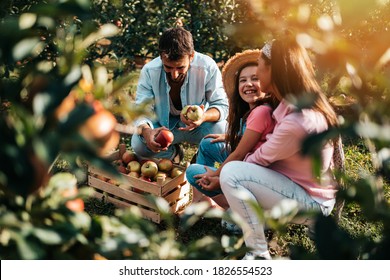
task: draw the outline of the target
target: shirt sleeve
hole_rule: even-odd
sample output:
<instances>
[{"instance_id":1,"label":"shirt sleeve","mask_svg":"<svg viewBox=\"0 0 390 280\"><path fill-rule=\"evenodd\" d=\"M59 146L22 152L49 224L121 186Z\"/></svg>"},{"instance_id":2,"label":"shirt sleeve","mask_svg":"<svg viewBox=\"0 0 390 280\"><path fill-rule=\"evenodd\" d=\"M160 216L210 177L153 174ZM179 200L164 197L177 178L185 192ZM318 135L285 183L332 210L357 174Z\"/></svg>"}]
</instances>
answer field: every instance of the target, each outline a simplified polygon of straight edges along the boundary
<instances>
[{"instance_id":1,"label":"shirt sleeve","mask_svg":"<svg viewBox=\"0 0 390 280\"><path fill-rule=\"evenodd\" d=\"M210 67L209 73L211 78L207 81L205 90L206 100L209 104L209 108L215 108L219 110L220 116L219 120L223 120L227 118L228 110L228 101L226 93L223 86L221 73L218 67L214 61Z\"/></svg>"},{"instance_id":2,"label":"shirt sleeve","mask_svg":"<svg viewBox=\"0 0 390 280\"><path fill-rule=\"evenodd\" d=\"M259 133L263 133L267 131L267 130L272 124L272 110L269 106L261 105L252 110L246 121L246 128Z\"/></svg>"},{"instance_id":3,"label":"shirt sleeve","mask_svg":"<svg viewBox=\"0 0 390 280\"><path fill-rule=\"evenodd\" d=\"M144 104L145 102L156 99L155 98L155 96L153 92L151 81L150 73L149 73L147 65L145 65L142 69L139 76L136 93L136 99L135 101L136 105ZM153 128L153 124L151 120L147 118L143 117L141 117L135 121L135 126L139 126L146 123L147 124L151 127ZM154 107L152 109L154 112Z\"/></svg>"},{"instance_id":4,"label":"shirt sleeve","mask_svg":"<svg viewBox=\"0 0 390 280\"><path fill-rule=\"evenodd\" d=\"M253 163L264 166L268 166L274 162L288 158L295 154L301 150L301 144L303 139L307 133L299 123L296 119L284 119L275 129L273 133L269 135L267 141L254 152L246 157L245 161Z\"/></svg>"}]
</instances>

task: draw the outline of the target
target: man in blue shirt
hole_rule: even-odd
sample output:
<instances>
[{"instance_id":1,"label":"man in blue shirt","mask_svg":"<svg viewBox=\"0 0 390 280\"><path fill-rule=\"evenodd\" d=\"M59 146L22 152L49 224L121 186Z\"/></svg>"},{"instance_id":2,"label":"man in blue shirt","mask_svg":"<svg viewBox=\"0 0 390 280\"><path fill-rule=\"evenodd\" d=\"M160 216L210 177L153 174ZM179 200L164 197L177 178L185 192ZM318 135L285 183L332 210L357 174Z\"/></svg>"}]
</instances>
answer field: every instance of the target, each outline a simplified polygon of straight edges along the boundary
<instances>
[{"instance_id":1,"label":"man in blue shirt","mask_svg":"<svg viewBox=\"0 0 390 280\"><path fill-rule=\"evenodd\" d=\"M141 71L136 94L136 105L151 100L155 103L153 108L156 119L139 118L136 122L140 134L134 134L131 143L132 147L138 156L145 158L155 157L173 159L178 153L178 143L185 142L198 144L205 135L213 133L225 133L226 121L228 110L228 100L223 86L221 73L215 61L211 58L194 50L193 39L191 33L181 27L169 29L163 33L159 41L159 48L160 56L145 65ZM200 105L204 110L203 118L195 122L187 119L180 112L187 105ZM172 145L163 148L154 140L159 131L165 127L172 131L174 138Z\"/></svg>"}]
</instances>

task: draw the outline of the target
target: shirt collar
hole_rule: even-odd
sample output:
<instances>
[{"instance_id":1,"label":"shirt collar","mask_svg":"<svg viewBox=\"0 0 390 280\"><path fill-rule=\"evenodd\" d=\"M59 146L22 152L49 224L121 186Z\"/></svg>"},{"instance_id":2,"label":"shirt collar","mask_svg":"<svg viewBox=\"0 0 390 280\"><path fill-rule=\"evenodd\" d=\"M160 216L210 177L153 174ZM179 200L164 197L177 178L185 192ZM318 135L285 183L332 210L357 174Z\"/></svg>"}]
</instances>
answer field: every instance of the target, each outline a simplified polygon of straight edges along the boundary
<instances>
[{"instance_id":1,"label":"shirt collar","mask_svg":"<svg viewBox=\"0 0 390 280\"><path fill-rule=\"evenodd\" d=\"M279 104L277 108L275 109L273 113L273 118L277 121L275 122L280 122L281 118L282 119L289 114L295 111L296 111L296 107L293 105L288 103L287 101L283 99Z\"/></svg>"}]
</instances>

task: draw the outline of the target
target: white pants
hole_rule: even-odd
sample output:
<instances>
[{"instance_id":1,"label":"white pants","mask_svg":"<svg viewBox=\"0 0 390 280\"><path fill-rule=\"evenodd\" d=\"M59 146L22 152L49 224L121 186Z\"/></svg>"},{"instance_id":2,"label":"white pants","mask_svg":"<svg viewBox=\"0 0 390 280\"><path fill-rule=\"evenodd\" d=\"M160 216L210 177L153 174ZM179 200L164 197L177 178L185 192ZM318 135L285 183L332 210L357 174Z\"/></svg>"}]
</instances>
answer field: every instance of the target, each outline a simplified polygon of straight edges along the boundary
<instances>
[{"instance_id":1,"label":"white pants","mask_svg":"<svg viewBox=\"0 0 390 280\"><path fill-rule=\"evenodd\" d=\"M252 253L257 256L264 256L269 254L267 243L264 232L264 224L261 222L251 206L247 202L236 196L238 192L246 191L249 199L256 202L265 210L270 210L283 199L293 199L297 201L300 209L322 212L325 215L329 215L332 209L322 207L301 187L288 178L281 174L268 168L255 164L239 161L233 161L226 164L223 168L220 175L220 182L222 190L232 210L242 217L249 226L248 228L243 227L243 232L246 246L252 249ZM309 222L306 220L301 220L296 223L304 223Z\"/></svg>"}]
</instances>

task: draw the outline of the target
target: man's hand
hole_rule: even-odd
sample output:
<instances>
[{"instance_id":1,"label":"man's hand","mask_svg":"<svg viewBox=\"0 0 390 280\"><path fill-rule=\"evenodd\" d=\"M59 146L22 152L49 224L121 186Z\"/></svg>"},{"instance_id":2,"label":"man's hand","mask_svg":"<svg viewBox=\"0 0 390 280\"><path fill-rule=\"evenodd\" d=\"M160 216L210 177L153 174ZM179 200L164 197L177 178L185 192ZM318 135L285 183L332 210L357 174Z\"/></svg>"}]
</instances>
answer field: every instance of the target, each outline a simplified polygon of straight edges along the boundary
<instances>
[{"instance_id":1,"label":"man's hand","mask_svg":"<svg viewBox=\"0 0 390 280\"><path fill-rule=\"evenodd\" d=\"M142 130L142 135L145 140L146 144L149 149L155 153L169 149L167 148L169 147L162 148L160 144L155 141L155 138L157 134L158 134L160 130L167 129L166 127L162 127L154 129L152 129L149 127L143 127Z\"/></svg>"},{"instance_id":2,"label":"man's hand","mask_svg":"<svg viewBox=\"0 0 390 280\"><path fill-rule=\"evenodd\" d=\"M185 127L179 128L179 130L186 131L190 131L200 126L205 120L206 115L205 113L203 114L202 115L201 119L196 121L191 121L193 120L187 119L181 112L180 117L181 121L187 126ZM201 109L204 110L204 105L200 105Z\"/></svg>"}]
</instances>

